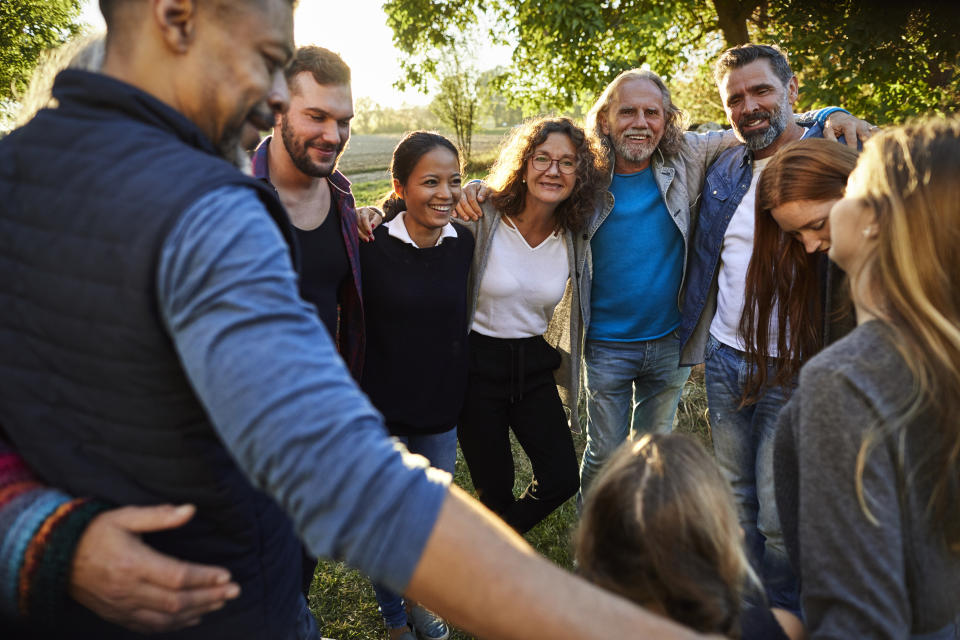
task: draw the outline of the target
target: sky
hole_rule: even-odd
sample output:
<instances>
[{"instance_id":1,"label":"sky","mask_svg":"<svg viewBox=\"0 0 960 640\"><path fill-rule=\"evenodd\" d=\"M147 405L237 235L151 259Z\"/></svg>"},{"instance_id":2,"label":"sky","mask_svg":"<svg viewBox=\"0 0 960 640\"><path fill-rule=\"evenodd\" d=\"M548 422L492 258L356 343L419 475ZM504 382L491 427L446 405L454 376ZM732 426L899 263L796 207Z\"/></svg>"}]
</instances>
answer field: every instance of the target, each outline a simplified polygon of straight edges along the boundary
<instances>
[{"instance_id":1,"label":"sky","mask_svg":"<svg viewBox=\"0 0 960 640\"><path fill-rule=\"evenodd\" d=\"M381 8L384 0L301 0L294 16L296 45L320 45L339 53L351 68L354 98L370 97L383 106L399 106L403 104L428 104L431 98L414 91L400 93L391 85L402 76L398 62L402 54L392 46L392 32L386 25L386 17ZM475 61L481 70L509 63L510 52L502 48L489 48L484 51L482 60ZM99 12L97 0L83 0L82 20L96 29L103 29L103 21Z\"/></svg>"}]
</instances>

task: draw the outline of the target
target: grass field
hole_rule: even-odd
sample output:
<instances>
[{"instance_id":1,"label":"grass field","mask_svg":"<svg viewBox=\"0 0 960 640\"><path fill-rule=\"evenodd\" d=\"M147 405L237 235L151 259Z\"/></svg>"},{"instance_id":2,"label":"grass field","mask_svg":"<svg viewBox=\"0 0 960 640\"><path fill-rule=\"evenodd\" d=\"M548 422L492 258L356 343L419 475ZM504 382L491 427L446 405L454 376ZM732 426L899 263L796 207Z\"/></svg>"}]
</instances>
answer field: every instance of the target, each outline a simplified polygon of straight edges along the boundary
<instances>
[{"instance_id":1,"label":"grass field","mask_svg":"<svg viewBox=\"0 0 960 640\"><path fill-rule=\"evenodd\" d=\"M350 180L359 183L389 178L388 169L393 150L403 134L377 134L375 135L352 135L349 144L340 161L339 168ZM482 133L473 135L472 154L475 160L489 164L503 136L495 133ZM447 136L453 141L453 136Z\"/></svg>"},{"instance_id":2,"label":"grass field","mask_svg":"<svg viewBox=\"0 0 960 640\"><path fill-rule=\"evenodd\" d=\"M338 563L322 562L318 568L309 599L311 608L316 616L323 635L340 640L363 640L387 637L369 581L360 574ZM576 509L572 498L526 535L527 541L543 555L562 567L572 569L570 538L576 523ZM676 430L693 435L710 448L710 433L706 413L706 404L702 367L696 367L686 385L678 410ZM529 463L514 439L513 448L518 470L515 491L520 492L530 482L531 474ZM459 449L454 482L472 494L473 487ZM583 434L573 434L578 457L582 454L584 439ZM452 640L465 640L474 637L455 630L451 636Z\"/></svg>"}]
</instances>

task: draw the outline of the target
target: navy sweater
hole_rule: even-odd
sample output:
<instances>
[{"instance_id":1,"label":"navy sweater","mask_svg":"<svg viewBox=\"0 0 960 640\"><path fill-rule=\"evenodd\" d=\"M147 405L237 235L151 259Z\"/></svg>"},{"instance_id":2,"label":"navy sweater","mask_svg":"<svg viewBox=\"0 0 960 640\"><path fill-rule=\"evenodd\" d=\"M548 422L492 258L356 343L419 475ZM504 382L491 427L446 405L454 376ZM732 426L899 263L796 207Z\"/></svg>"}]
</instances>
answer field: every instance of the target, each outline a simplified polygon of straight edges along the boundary
<instances>
[{"instance_id":1,"label":"navy sweater","mask_svg":"<svg viewBox=\"0 0 960 640\"><path fill-rule=\"evenodd\" d=\"M385 226L375 229L375 242L361 244L360 254L366 327L367 347L361 387L381 412L392 435L405 435L441 433L455 426L465 392L467 376L467 279L474 248L474 238L468 230L455 224L458 237L445 239L438 247L418 248L390 236Z\"/></svg>"}]
</instances>

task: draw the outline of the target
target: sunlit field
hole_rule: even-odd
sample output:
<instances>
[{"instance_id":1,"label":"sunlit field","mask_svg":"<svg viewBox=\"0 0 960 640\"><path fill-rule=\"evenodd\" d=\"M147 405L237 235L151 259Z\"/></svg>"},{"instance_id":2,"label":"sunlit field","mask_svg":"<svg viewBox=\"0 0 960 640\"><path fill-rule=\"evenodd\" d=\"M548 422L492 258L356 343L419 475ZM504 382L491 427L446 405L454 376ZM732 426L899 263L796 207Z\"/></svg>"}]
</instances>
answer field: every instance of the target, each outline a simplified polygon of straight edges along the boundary
<instances>
[{"instance_id":1,"label":"sunlit field","mask_svg":"<svg viewBox=\"0 0 960 640\"><path fill-rule=\"evenodd\" d=\"M352 135L349 144L340 161L339 168L352 181L360 183L389 177L388 170L392 153L403 134L376 134L374 135ZM477 133L473 135L472 154L476 159L485 158L492 162L492 157L502 138L502 134ZM452 136L448 137L455 142Z\"/></svg>"}]
</instances>

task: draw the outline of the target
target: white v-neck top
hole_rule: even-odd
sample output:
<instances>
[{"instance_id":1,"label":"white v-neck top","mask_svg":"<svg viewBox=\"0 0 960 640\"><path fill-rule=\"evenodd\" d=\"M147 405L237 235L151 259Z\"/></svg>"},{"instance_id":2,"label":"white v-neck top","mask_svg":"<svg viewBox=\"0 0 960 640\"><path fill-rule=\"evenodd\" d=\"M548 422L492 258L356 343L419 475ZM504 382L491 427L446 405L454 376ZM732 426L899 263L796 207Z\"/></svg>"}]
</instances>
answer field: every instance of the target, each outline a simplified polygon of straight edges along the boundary
<instances>
[{"instance_id":1,"label":"white v-neck top","mask_svg":"<svg viewBox=\"0 0 960 640\"><path fill-rule=\"evenodd\" d=\"M569 269L566 243L562 233L553 233L535 247L531 247L515 227L502 219L493 236L485 269L480 281L478 302L471 329L487 336L502 338L525 338L544 334L555 307L562 298L569 276Z\"/></svg>"}]
</instances>

